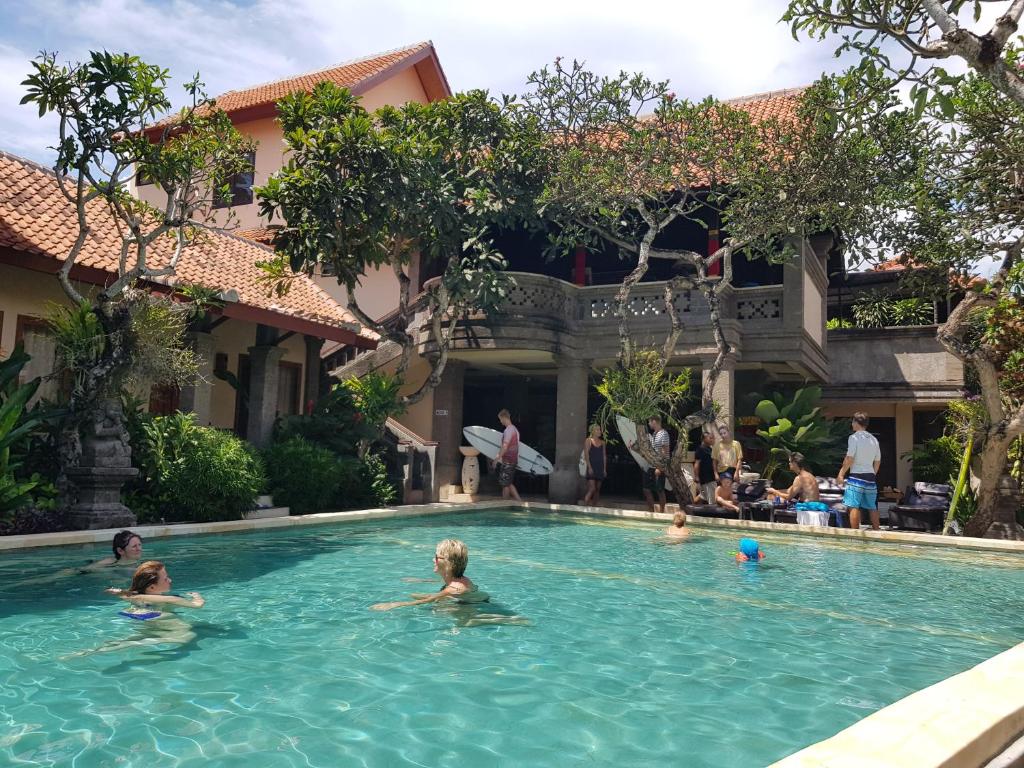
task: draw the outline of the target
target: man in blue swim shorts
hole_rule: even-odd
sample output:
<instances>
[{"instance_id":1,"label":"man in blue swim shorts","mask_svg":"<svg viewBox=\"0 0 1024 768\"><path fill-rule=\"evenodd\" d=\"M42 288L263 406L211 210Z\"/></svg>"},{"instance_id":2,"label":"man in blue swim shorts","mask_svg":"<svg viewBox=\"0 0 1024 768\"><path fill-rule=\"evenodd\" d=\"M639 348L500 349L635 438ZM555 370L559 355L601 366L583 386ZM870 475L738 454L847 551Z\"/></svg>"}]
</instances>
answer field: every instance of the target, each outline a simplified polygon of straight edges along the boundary
<instances>
[{"instance_id":1,"label":"man in blue swim shorts","mask_svg":"<svg viewBox=\"0 0 1024 768\"><path fill-rule=\"evenodd\" d=\"M859 530L861 509L869 512L873 530L880 530L880 519L877 507L877 489L876 478L880 463L880 448L877 440L867 429L869 418L865 412L858 412L853 415L851 424L853 432L848 440L847 454L837 475L837 482L841 487L848 472L849 476L845 483L844 498L843 502L848 508L850 519L850 527L855 530Z\"/></svg>"}]
</instances>

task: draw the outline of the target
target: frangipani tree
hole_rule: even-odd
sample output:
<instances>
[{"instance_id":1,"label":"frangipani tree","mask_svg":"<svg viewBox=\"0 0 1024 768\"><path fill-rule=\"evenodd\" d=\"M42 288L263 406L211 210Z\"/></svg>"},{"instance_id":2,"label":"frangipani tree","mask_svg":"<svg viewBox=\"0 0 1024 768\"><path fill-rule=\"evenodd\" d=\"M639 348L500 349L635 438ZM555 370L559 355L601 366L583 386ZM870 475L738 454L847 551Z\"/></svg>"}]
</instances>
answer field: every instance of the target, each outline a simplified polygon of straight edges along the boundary
<instances>
[{"instance_id":1,"label":"frangipani tree","mask_svg":"<svg viewBox=\"0 0 1024 768\"><path fill-rule=\"evenodd\" d=\"M656 378L676 390L679 378L665 374L685 329L674 302L679 290L696 290L708 305L716 352L703 385L700 410L685 416L667 415L683 434L716 418L712 393L722 368L732 351L722 331L720 300L732 277L732 258L738 252L781 260L791 257L805 235L840 229L869 214L869 209L843 205L837 191L852 186L866 199L879 187L877 175L899 174L901 158L878 159L887 154L885 134L838 136L829 106L835 93L829 81L806 90L795 113L756 121L749 113L710 98L696 103L675 97L666 82L654 82L640 74L600 77L576 61L567 66L560 60L530 76L530 89L515 105L520 121L541 144L534 155L541 163L543 186L538 195L538 211L558 228L551 248L556 252L582 244L615 246L633 266L616 294L620 370L650 366L651 357L638 358L628 310L631 291L646 275L652 258L681 264L680 274L665 284L663 305L672 325L655 356L660 373ZM717 217L727 235L718 249L710 253L674 247L665 234L674 223L687 220L707 227L711 216ZM682 473L687 440L681 439L670 459L655 454L644 440L636 448L654 467L666 472L683 504L690 501L689 486ZM638 412L619 397L612 409L635 420ZM611 377L636 382L638 374Z\"/></svg>"},{"instance_id":2,"label":"frangipani tree","mask_svg":"<svg viewBox=\"0 0 1024 768\"><path fill-rule=\"evenodd\" d=\"M59 122L53 169L60 192L74 209L78 233L57 274L64 292L77 309L64 315L79 318L73 333L93 335L87 341L88 353L72 360L76 375L59 452L62 470L78 464L80 431L101 410L109 431L123 433L122 416L117 400L121 383L139 360L140 349L160 347L145 335L155 327L140 320L142 315L152 314L150 296L139 288L147 281L171 282L182 256L205 234L201 224L231 175L244 170L252 144L235 130L228 117L206 98L197 77L185 85L190 105L156 131L157 116L172 108L166 92L169 72L126 53L92 52L86 61L61 65L53 54L43 54L33 62L22 103L36 103L40 116L53 112ZM83 294L73 280L73 272L81 257L98 243L113 250L108 256L116 263L116 278L91 295ZM127 184L136 173L151 179L163 192L163 203L157 208L132 197ZM178 372L189 370L188 360L182 359ZM172 337L182 325L170 322Z\"/></svg>"},{"instance_id":3,"label":"frangipani tree","mask_svg":"<svg viewBox=\"0 0 1024 768\"><path fill-rule=\"evenodd\" d=\"M263 214L283 222L273 241L278 255L265 266L281 291L293 275L324 269L347 288L348 307L362 324L378 333L384 341L398 345L401 353L393 375L402 382L419 341L413 315L424 310L429 326L430 375L411 392L398 398L402 409L420 400L441 381L456 324L467 311L488 311L503 300L508 279L503 273L505 261L492 242L496 228L514 222L529 199L528 166L522 154L532 149L510 123L503 108L480 90L425 105L413 102L368 113L353 93L329 83L321 83L310 93L296 92L279 102L278 109L290 160L258 193ZM365 274L378 268L392 271L398 283L397 310L384 322L367 314L356 299L356 287ZM422 305L413 302L416 290L410 268L418 257L420 264L441 263L439 279L427 288Z\"/></svg>"},{"instance_id":4,"label":"frangipani tree","mask_svg":"<svg viewBox=\"0 0 1024 768\"><path fill-rule=\"evenodd\" d=\"M986 418L974 435L979 508L965 528L969 535L1022 536L1022 530L1008 519L993 527L1009 449L1024 433L1024 363L1020 350L1024 344L1024 307L1021 258L1024 245L1024 87L1020 38L1014 36L1024 8L1020 0L987 3L952 0L920 0L894 4L870 0L794 0L785 15L795 31L819 38L839 36L839 51L856 54L860 62L840 80L837 102L838 116L851 132L872 130L879 120L901 112L913 128L895 139L914 143L919 162L912 175L889 191L890 205L878 210L865 229L850 229L849 237L874 246L863 250L868 259L879 260L903 253L914 267L913 277L929 290L966 295L938 330L938 341L976 373ZM895 94L904 83L911 83L910 104L905 106ZM860 197L852 190L840 199L859 206ZM982 24L983 15L995 19Z\"/></svg>"}]
</instances>

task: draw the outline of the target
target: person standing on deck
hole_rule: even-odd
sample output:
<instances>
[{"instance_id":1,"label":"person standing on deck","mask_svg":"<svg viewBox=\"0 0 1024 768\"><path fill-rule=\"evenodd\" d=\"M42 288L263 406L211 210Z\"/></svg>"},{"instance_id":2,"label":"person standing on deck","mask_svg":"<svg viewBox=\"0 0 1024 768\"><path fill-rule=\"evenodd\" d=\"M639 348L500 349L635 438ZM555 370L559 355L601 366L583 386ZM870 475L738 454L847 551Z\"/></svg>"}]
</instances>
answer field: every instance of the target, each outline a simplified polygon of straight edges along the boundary
<instances>
[{"instance_id":1,"label":"person standing on deck","mask_svg":"<svg viewBox=\"0 0 1024 768\"><path fill-rule=\"evenodd\" d=\"M511 498L517 501L521 500L514 483L519 451L519 432L512 422L510 412L506 409L502 409L498 414L499 421L504 427L501 446L495 459L498 482L502 489L502 497L506 499Z\"/></svg>"},{"instance_id":2,"label":"person standing on deck","mask_svg":"<svg viewBox=\"0 0 1024 768\"><path fill-rule=\"evenodd\" d=\"M606 476L607 466L606 444L603 438L603 432L600 425L595 424L590 427L590 433L584 444L583 455L586 467L586 480L588 488L584 500L584 505L598 505L601 485Z\"/></svg>"},{"instance_id":3,"label":"person standing on deck","mask_svg":"<svg viewBox=\"0 0 1024 768\"><path fill-rule=\"evenodd\" d=\"M702 441L695 451L694 474L700 489L700 494L706 504L712 505L716 504L719 475L716 459L713 454L714 435L710 432L702 432Z\"/></svg>"},{"instance_id":4,"label":"person standing on deck","mask_svg":"<svg viewBox=\"0 0 1024 768\"><path fill-rule=\"evenodd\" d=\"M667 502L665 488L666 477L663 470L654 466L644 471L643 484L643 493L650 512L659 511L664 514ZM667 459L670 453L670 437L668 433L663 427L660 416L653 416L647 421L651 432L648 436L652 448L656 454L663 456ZM654 496L655 492L658 496L658 503L661 508L656 510Z\"/></svg>"},{"instance_id":5,"label":"person standing on deck","mask_svg":"<svg viewBox=\"0 0 1024 768\"><path fill-rule=\"evenodd\" d=\"M865 412L858 412L853 415L851 425L853 432L848 440L847 454L837 475L837 483L843 488L845 476L849 473L849 478L845 484L843 503L849 508L850 526L853 530L859 530L861 509L870 512L871 525L874 530L880 530L880 518L877 506L877 484L876 479L880 464L880 450L878 441L867 429L869 418Z\"/></svg>"}]
</instances>

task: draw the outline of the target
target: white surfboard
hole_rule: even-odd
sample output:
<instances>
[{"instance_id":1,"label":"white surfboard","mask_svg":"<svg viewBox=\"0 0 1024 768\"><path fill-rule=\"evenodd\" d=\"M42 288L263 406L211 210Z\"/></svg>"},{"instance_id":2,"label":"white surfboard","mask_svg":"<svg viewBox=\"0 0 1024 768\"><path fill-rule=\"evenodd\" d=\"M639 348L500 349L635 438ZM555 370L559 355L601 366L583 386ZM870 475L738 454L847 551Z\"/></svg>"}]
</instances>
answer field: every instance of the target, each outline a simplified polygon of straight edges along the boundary
<instances>
[{"instance_id":1,"label":"white surfboard","mask_svg":"<svg viewBox=\"0 0 1024 768\"><path fill-rule=\"evenodd\" d=\"M622 439L630 454L634 459L643 471L647 471L651 465L632 446L637 440L637 432L636 425L622 414L617 414L615 418L617 428ZM666 490L672 490L671 484L666 476ZM644 434L642 439L648 439L648 435Z\"/></svg>"},{"instance_id":2,"label":"white surfboard","mask_svg":"<svg viewBox=\"0 0 1024 768\"><path fill-rule=\"evenodd\" d=\"M494 429L481 426L472 426L463 428L463 433L466 440L488 458L493 460L497 456L502 444L502 433ZM520 441L517 469L535 475L549 475L553 470L553 466L549 460L532 448Z\"/></svg>"},{"instance_id":3,"label":"white surfboard","mask_svg":"<svg viewBox=\"0 0 1024 768\"><path fill-rule=\"evenodd\" d=\"M585 455L584 451L581 451L578 466L579 475L585 478L587 473L587 468Z\"/></svg>"}]
</instances>

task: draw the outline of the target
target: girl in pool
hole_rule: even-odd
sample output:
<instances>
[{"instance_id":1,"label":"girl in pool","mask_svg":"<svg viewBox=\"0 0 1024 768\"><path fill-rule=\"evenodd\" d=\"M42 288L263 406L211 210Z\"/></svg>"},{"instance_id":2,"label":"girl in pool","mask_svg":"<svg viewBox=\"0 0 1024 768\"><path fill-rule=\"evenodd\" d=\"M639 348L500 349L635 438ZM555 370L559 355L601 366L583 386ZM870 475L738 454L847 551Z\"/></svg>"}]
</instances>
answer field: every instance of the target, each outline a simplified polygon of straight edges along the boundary
<instances>
[{"instance_id":1,"label":"girl in pool","mask_svg":"<svg viewBox=\"0 0 1024 768\"><path fill-rule=\"evenodd\" d=\"M171 589L172 582L163 563L156 561L147 561L139 566L133 575L131 586L127 590L111 588L106 591L132 603L132 608L122 613L133 618L160 618L173 606L200 608L204 606L205 600L197 592L189 592L184 596L165 594Z\"/></svg>"},{"instance_id":2,"label":"girl in pool","mask_svg":"<svg viewBox=\"0 0 1024 768\"><path fill-rule=\"evenodd\" d=\"M73 653L67 658L101 652L111 652L141 646L168 644L178 646L186 645L197 637L192 625L176 616L171 609L175 607L203 608L205 601L199 593L191 592L181 595L167 594L173 584L163 563L156 561L148 561L141 564L134 573L129 589L108 588L108 592L132 604L128 609L119 613L124 617L139 620L132 623L138 627L139 633L131 638L107 642L95 649Z\"/></svg>"},{"instance_id":3,"label":"girl in pool","mask_svg":"<svg viewBox=\"0 0 1024 768\"><path fill-rule=\"evenodd\" d=\"M412 601L404 601L381 603L372 606L373 610L384 611L396 608L418 605L448 599L464 604L485 602L489 600L487 593L480 591L472 581L464 575L468 562L468 547L459 540L448 539L441 542L436 546L434 558L434 571L444 580L444 585L438 592L429 594L412 594Z\"/></svg>"}]
</instances>

